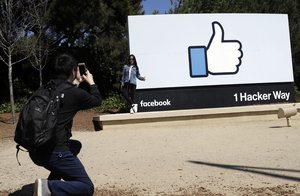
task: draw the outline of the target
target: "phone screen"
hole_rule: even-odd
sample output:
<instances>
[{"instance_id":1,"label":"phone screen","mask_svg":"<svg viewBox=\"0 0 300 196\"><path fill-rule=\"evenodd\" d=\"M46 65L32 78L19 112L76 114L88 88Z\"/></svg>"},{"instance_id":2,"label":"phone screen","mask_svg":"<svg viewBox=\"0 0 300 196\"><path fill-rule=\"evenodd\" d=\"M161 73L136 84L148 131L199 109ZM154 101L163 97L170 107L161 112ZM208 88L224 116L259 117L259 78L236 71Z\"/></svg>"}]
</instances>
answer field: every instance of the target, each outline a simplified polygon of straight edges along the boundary
<instances>
[{"instance_id":1,"label":"phone screen","mask_svg":"<svg viewBox=\"0 0 300 196\"><path fill-rule=\"evenodd\" d=\"M86 68L85 63L78 63L78 65L81 77L83 74L84 76L86 72Z\"/></svg>"}]
</instances>

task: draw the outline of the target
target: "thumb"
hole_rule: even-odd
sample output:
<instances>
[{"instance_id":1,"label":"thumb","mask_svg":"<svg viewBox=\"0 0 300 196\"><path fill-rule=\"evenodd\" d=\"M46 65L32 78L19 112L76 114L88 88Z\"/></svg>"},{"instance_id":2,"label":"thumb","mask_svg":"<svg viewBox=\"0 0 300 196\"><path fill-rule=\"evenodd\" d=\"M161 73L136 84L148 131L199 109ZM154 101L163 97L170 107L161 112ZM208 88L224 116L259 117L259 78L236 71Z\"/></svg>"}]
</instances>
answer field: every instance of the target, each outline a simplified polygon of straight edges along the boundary
<instances>
[{"instance_id":1,"label":"thumb","mask_svg":"<svg viewBox=\"0 0 300 196\"><path fill-rule=\"evenodd\" d=\"M209 47L212 42L217 43L221 43L223 40L224 33L222 25L218 22L213 22L212 25L213 34L210 41L209 45Z\"/></svg>"}]
</instances>

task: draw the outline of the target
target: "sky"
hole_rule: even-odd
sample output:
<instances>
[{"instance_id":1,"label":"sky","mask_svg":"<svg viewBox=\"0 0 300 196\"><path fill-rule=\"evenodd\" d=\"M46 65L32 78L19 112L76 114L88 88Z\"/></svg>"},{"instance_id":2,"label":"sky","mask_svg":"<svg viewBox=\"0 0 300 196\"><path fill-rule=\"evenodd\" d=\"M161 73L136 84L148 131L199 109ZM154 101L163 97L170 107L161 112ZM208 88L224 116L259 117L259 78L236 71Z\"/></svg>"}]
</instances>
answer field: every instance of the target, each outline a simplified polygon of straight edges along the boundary
<instances>
[{"instance_id":1,"label":"sky","mask_svg":"<svg viewBox=\"0 0 300 196\"><path fill-rule=\"evenodd\" d=\"M168 12L171 7L171 3L170 0L143 0L142 2L144 10L145 10L145 15L151 15L154 9L155 10L159 10L160 15L161 14L165 14L163 13Z\"/></svg>"}]
</instances>

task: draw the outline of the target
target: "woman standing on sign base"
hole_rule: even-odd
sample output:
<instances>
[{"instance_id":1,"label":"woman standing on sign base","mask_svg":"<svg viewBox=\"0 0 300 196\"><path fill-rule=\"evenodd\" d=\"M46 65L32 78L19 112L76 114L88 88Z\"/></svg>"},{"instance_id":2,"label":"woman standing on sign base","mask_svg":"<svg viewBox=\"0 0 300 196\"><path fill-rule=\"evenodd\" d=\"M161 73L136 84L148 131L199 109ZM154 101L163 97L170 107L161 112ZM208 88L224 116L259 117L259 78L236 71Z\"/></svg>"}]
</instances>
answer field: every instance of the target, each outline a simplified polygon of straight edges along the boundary
<instances>
[{"instance_id":1,"label":"woman standing on sign base","mask_svg":"<svg viewBox=\"0 0 300 196\"><path fill-rule=\"evenodd\" d=\"M130 113L132 114L137 112L138 106L137 108L138 105L134 103L135 99L136 85L136 78L137 78L142 81L146 81L146 77L142 77L140 74L136 59L134 55L132 54L130 55L129 56L129 61L127 65L124 65L123 70L121 82L121 87L122 93L125 99L127 100L131 107L130 108Z\"/></svg>"}]
</instances>

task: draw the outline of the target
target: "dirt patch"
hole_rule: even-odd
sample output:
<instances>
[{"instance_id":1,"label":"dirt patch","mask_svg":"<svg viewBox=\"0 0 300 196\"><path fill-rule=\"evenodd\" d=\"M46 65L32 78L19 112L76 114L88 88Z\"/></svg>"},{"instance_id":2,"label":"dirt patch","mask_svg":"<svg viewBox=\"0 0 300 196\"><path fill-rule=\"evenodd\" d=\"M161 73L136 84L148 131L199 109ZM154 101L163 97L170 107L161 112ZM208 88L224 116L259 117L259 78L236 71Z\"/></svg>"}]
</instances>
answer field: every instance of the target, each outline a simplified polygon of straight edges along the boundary
<instances>
[{"instance_id":1,"label":"dirt patch","mask_svg":"<svg viewBox=\"0 0 300 196\"><path fill-rule=\"evenodd\" d=\"M16 126L12 124L12 115L9 113L4 113L0 114L0 140L5 139L9 139L13 138L14 134L14 131ZM19 116L19 114L16 115Z\"/></svg>"},{"instance_id":2,"label":"dirt patch","mask_svg":"<svg viewBox=\"0 0 300 196\"><path fill-rule=\"evenodd\" d=\"M99 113L91 111L81 111L76 114L76 115L73 122L73 131L94 131L94 127L92 121L93 117L97 115L99 115ZM14 136L14 132L16 127L16 123L14 126L12 123L12 117L11 113L3 113L1 114L0 115L0 140L7 139L12 139ZM19 113L16 113L17 117L19 116Z\"/></svg>"},{"instance_id":3,"label":"dirt patch","mask_svg":"<svg viewBox=\"0 0 300 196\"><path fill-rule=\"evenodd\" d=\"M285 185L283 186L272 187L260 188L239 188L235 191L236 195L252 196L282 196L280 195L290 196L299 195L292 189L295 189L295 186L289 186ZM156 195L173 196L225 196L226 194L217 193L213 193L209 190L203 187L195 187L186 189L182 188L171 194L163 192L157 192ZM123 189L114 189L113 187L110 189L104 189L96 188L94 196L136 196L143 195L144 190L130 189L127 190ZM33 184L30 184L23 187L19 190L13 192L7 191L0 191L0 196L8 196L6 195L15 196L32 196L33 192Z\"/></svg>"},{"instance_id":4,"label":"dirt patch","mask_svg":"<svg viewBox=\"0 0 300 196\"><path fill-rule=\"evenodd\" d=\"M73 126L74 137L82 142L84 147L80 157L96 187L94 195L114 196L159 195L189 196L196 195L212 196L233 195L276 195L300 195L299 147L300 133L299 135L300 119L299 115L291 119L293 127L285 127L285 120L278 120L276 116L269 116L210 119L195 120L180 122L170 122L115 126L95 133L91 119L98 113L83 111L76 115ZM22 163L22 167L17 166L13 140L15 125L11 125L11 114L0 114L0 140L1 144L0 159L0 196L27 196L32 195L33 184L26 184L33 181L38 177L44 177L48 175L47 171L34 165L25 153L19 154Z\"/></svg>"}]
</instances>

